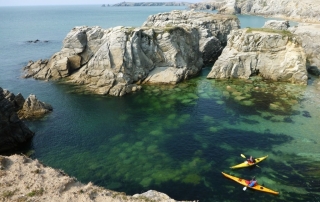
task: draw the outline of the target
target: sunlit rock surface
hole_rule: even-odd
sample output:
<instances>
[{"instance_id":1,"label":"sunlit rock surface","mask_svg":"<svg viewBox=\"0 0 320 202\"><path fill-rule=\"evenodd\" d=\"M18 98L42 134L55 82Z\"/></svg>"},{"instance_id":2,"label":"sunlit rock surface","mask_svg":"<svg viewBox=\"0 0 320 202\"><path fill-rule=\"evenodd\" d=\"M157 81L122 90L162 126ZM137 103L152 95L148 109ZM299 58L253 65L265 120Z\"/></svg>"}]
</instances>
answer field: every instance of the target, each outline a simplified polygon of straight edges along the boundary
<instances>
[{"instance_id":1,"label":"sunlit rock surface","mask_svg":"<svg viewBox=\"0 0 320 202\"><path fill-rule=\"evenodd\" d=\"M211 72L209 73L208 78L240 78L247 79L251 76L255 75L259 75L264 78L276 81L283 81L300 84L307 84L306 56L299 40L296 36L292 35L289 31L280 31L269 29L242 29L240 30L235 30L229 35L227 47L223 50L222 54L212 68Z\"/></svg>"},{"instance_id":2,"label":"sunlit rock surface","mask_svg":"<svg viewBox=\"0 0 320 202\"><path fill-rule=\"evenodd\" d=\"M307 65L308 71L312 74L319 76L320 74L320 24L311 24L301 23L296 26L289 28L289 32L290 31L300 37L302 42L302 46L304 49L306 53L307 61Z\"/></svg>"},{"instance_id":3,"label":"sunlit rock surface","mask_svg":"<svg viewBox=\"0 0 320 202\"><path fill-rule=\"evenodd\" d=\"M260 15L272 17L281 17L288 18L305 22L320 22L320 0L270 0L266 1L256 0L208 0L200 3L192 4L189 8L205 10L206 9L214 10L217 9L219 13L230 14L239 13L243 14Z\"/></svg>"},{"instance_id":4,"label":"sunlit rock surface","mask_svg":"<svg viewBox=\"0 0 320 202\"><path fill-rule=\"evenodd\" d=\"M121 27L121 26L108 29L103 29L99 27L89 27L85 26L73 28L64 39L63 48L48 60L40 60L36 62L30 61L25 68L25 78L32 77L39 79L51 79L55 80L59 79L66 78L67 82L83 85L88 90L98 94L107 94L115 96L121 96L125 94L139 90L141 88L140 83L167 83L174 84L199 74L204 63L214 61L226 43L226 39L231 30L239 28L239 20L234 16L221 16L213 14L195 12L193 11L172 11L171 13L167 13L150 16L143 26L139 28Z\"/></svg>"}]
</instances>

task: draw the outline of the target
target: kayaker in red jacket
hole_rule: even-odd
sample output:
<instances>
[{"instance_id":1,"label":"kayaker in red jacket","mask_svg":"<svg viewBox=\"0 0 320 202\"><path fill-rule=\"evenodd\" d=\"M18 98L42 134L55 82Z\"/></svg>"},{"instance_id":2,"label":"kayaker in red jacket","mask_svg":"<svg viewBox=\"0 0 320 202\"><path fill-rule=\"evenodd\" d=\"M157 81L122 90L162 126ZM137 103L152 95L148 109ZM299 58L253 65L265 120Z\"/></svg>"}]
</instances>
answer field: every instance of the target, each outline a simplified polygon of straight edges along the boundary
<instances>
[{"instance_id":1,"label":"kayaker in red jacket","mask_svg":"<svg viewBox=\"0 0 320 202\"><path fill-rule=\"evenodd\" d=\"M251 155L249 159L247 159L248 164L251 164L255 163L255 160Z\"/></svg>"},{"instance_id":2,"label":"kayaker in red jacket","mask_svg":"<svg viewBox=\"0 0 320 202\"><path fill-rule=\"evenodd\" d=\"M253 177L252 180L249 181L248 186L251 187L255 186L257 183L257 179L256 181L255 177Z\"/></svg>"}]
</instances>

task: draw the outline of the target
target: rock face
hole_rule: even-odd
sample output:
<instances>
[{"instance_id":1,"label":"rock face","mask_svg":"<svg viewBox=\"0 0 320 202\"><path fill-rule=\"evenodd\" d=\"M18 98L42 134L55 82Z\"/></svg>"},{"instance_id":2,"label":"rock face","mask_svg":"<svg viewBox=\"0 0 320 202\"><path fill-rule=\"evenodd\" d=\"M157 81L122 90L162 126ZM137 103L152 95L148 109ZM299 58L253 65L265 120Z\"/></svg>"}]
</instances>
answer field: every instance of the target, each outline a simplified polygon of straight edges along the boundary
<instances>
[{"instance_id":1,"label":"rock face","mask_svg":"<svg viewBox=\"0 0 320 202\"><path fill-rule=\"evenodd\" d=\"M53 110L52 106L44 102L39 101L36 97L35 95L31 94L24 102L23 106L22 107L18 112L18 115L20 119L35 119L43 117L46 114L52 111Z\"/></svg>"},{"instance_id":2,"label":"rock face","mask_svg":"<svg viewBox=\"0 0 320 202\"><path fill-rule=\"evenodd\" d=\"M304 49L306 53L307 61L307 68L309 73L319 76L320 74L320 25L318 24L302 24L300 23L299 25L294 27L290 27L289 30L290 31L300 37L302 41L302 46Z\"/></svg>"},{"instance_id":3,"label":"rock face","mask_svg":"<svg viewBox=\"0 0 320 202\"><path fill-rule=\"evenodd\" d=\"M91 183L85 184L87 185L81 183L74 178L68 176L62 171L53 169L42 164L37 160L33 160L24 156L18 155L13 155L8 157L0 156L0 183L1 191L0 200L3 201L60 201L76 202L81 201L104 202L118 202L122 201L133 202L154 201L163 202L176 202L165 194L152 190L145 193L129 196L122 192L122 193L109 190L96 186Z\"/></svg>"},{"instance_id":4,"label":"rock face","mask_svg":"<svg viewBox=\"0 0 320 202\"><path fill-rule=\"evenodd\" d=\"M258 0L210 0L205 2L195 4L190 6L190 8L199 9L218 9L220 13L231 14L237 13L246 14L260 15L274 17L284 17L305 22L320 22L320 1L310 0L270 0L266 1Z\"/></svg>"},{"instance_id":5,"label":"rock face","mask_svg":"<svg viewBox=\"0 0 320 202\"><path fill-rule=\"evenodd\" d=\"M17 112L20 107L22 107L24 100L21 94L15 96L7 90L0 89L0 123L1 121L0 128L0 152L16 148L16 147L25 142L32 137L33 137L34 133L29 129L27 127L18 117Z\"/></svg>"},{"instance_id":6,"label":"rock face","mask_svg":"<svg viewBox=\"0 0 320 202\"><path fill-rule=\"evenodd\" d=\"M112 6L188 6L192 3L182 2L123 2L115 4Z\"/></svg>"},{"instance_id":7,"label":"rock face","mask_svg":"<svg viewBox=\"0 0 320 202\"><path fill-rule=\"evenodd\" d=\"M253 75L260 75L265 78L277 81L285 81L300 84L307 84L306 57L300 41L288 31L279 31L268 29L243 29L232 31L228 38L228 42L227 46L223 51L221 55L214 65L207 78L240 78L247 79Z\"/></svg>"},{"instance_id":8,"label":"rock face","mask_svg":"<svg viewBox=\"0 0 320 202\"><path fill-rule=\"evenodd\" d=\"M226 46L227 38L228 34L233 30L240 28L239 21L236 16L229 15L229 16L209 14L210 13L196 12L190 11L186 12L176 11L164 13L149 16L146 22L144 22L142 26L164 28L173 26L176 27L183 27L187 29L197 29L198 34L199 38L199 49L202 54L202 58L205 64L208 63L214 62L221 53L222 49Z\"/></svg>"},{"instance_id":9,"label":"rock face","mask_svg":"<svg viewBox=\"0 0 320 202\"><path fill-rule=\"evenodd\" d=\"M288 29L290 26L289 21L280 21L274 20L270 20L266 22L263 27L264 28L279 30L288 30Z\"/></svg>"},{"instance_id":10,"label":"rock face","mask_svg":"<svg viewBox=\"0 0 320 202\"><path fill-rule=\"evenodd\" d=\"M173 11L170 13L161 14L149 17L141 28L116 27L105 30L98 27L91 27L83 26L72 29L64 40L62 50L53 55L49 60L40 60L36 62L30 62L25 69L25 77L33 77L37 79L56 79L67 78L68 82L76 83L84 86L89 90L98 94L108 94L116 96L121 96L141 88L138 84L143 83L169 83L174 84L193 76L197 75L203 66L203 61L208 62L214 60L218 52L220 53L227 36L231 30L239 28L239 20L234 16L221 16L213 14L195 12L193 11ZM160 21L169 21L163 23Z\"/></svg>"}]
</instances>

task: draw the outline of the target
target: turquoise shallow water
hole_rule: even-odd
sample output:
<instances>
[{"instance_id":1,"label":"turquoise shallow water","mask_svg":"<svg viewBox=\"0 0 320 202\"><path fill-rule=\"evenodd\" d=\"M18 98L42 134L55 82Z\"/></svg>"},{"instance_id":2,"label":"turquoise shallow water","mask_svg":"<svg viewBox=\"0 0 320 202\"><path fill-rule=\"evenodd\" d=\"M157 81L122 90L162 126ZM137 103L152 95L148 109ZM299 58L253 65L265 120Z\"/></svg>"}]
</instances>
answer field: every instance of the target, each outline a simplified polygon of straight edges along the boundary
<instances>
[{"instance_id":1,"label":"turquoise shallow water","mask_svg":"<svg viewBox=\"0 0 320 202\"><path fill-rule=\"evenodd\" d=\"M42 120L26 123L37 133L24 151L50 166L61 169L85 183L90 181L107 188L132 194L154 189L165 193L177 200L224 201L239 201L244 198L248 201L319 201L319 178L320 154L319 139L320 97L318 84L319 78L311 78L307 87L281 83L273 83L254 78L247 82L239 80L223 81L209 80L205 78L211 67L205 68L200 76L175 86L144 86L142 91L122 97L114 97L91 95L71 86L56 83L20 78L23 66L31 59L49 58L52 54L60 50L62 40L74 26L85 25L98 25L104 28L120 25L139 26L150 14L184 8L180 7L116 8L103 8L99 6L56 6L52 7L0 7L0 41L4 48L0 55L0 86L14 93L20 92L26 97L33 92L39 99L53 105L54 111ZM245 178L256 176L258 182L281 193L278 197L248 190L245 193L240 185L226 179L221 175L221 171ZM260 164L260 168L230 170L229 167L243 161L241 153L258 157L268 154L269 158ZM262 26L266 19L252 16L239 16L243 27ZM40 39L40 43L28 43L26 41Z\"/></svg>"}]
</instances>

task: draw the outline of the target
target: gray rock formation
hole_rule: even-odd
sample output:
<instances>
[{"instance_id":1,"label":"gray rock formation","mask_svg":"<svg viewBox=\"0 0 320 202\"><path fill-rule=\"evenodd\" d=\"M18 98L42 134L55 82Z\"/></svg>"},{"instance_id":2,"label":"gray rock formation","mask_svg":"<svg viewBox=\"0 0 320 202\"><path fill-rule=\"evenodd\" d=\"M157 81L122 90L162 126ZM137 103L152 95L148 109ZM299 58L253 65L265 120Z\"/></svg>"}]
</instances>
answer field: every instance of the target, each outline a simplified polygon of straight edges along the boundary
<instances>
[{"instance_id":1,"label":"gray rock formation","mask_svg":"<svg viewBox=\"0 0 320 202\"><path fill-rule=\"evenodd\" d=\"M191 3L185 2L122 2L120 3L115 4L112 6L187 6L191 5Z\"/></svg>"},{"instance_id":2,"label":"gray rock formation","mask_svg":"<svg viewBox=\"0 0 320 202\"><path fill-rule=\"evenodd\" d=\"M19 108L22 104L22 98L21 94L15 96L7 90L0 89L0 120L1 124L0 125L0 152L8 150L17 148L21 144L25 142L32 137L33 137L34 133L18 118L17 112Z\"/></svg>"},{"instance_id":3,"label":"gray rock formation","mask_svg":"<svg viewBox=\"0 0 320 202\"><path fill-rule=\"evenodd\" d=\"M227 36L231 30L239 28L239 20L234 16L221 16L213 14L195 12L193 11L174 11L173 12L150 16L141 28L116 27L105 30L98 27L76 27L70 31L64 40L62 49L51 57L50 60L31 62L25 68L25 77L33 77L37 79L56 79L67 78L67 82L76 83L84 86L89 90L98 94L108 94L116 96L121 96L141 88L138 84L143 83L169 83L174 84L193 76L197 75L203 66L203 59L207 62L213 60L222 49L222 45L226 43ZM167 21L162 24L161 21Z\"/></svg>"},{"instance_id":4,"label":"gray rock formation","mask_svg":"<svg viewBox=\"0 0 320 202\"><path fill-rule=\"evenodd\" d=\"M288 29L290 26L289 21L282 21L274 20L270 20L266 22L265 23L263 27L264 28L279 30L288 30Z\"/></svg>"},{"instance_id":5,"label":"gray rock formation","mask_svg":"<svg viewBox=\"0 0 320 202\"><path fill-rule=\"evenodd\" d=\"M259 75L267 79L278 81L285 81L300 84L307 84L306 57L300 42L297 37L293 35L288 31L279 31L268 29L243 29L232 31L228 38L228 42L227 46L223 51L221 55L214 65L207 78L240 78L247 79L253 75Z\"/></svg>"},{"instance_id":6,"label":"gray rock formation","mask_svg":"<svg viewBox=\"0 0 320 202\"><path fill-rule=\"evenodd\" d=\"M46 114L52 111L53 110L52 106L44 102L39 101L36 97L35 95L31 94L24 102L21 109L18 111L18 115L20 119L35 119L43 117Z\"/></svg>"},{"instance_id":7,"label":"gray rock formation","mask_svg":"<svg viewBox=\"0 0 320 202\"><path fill-rule=\"evenodd\" d=\"M196 3L189 5L190 10L191 9L200 10L220 10L220 8L224 7L226 3L225 0L217 0L215 1L205 1L204 3L204 1L197 3Z\"/></svg>"},{"instance_id":8,"label":"gray rock formation","mask_svg":"<svg viewBox=\"0 0 320 202\"><path fill-rule=\"evenodd\" d=\"M320 76L320 25L318 24L298 24L300 25L294 27L290 27L289 30L290 31L300 37L302 41L302 46L304 49L306 53L307 61L307 68L309 73Z\"/></svg>"},{"instance_id":9,"label":"gray rock formation","mask_svg":"<svg viewBox=\"0 0 320 202\"><path fill-rule=\"evenodd\" d=\"M146 22L144 22L142 26L153 27L157 27L164 28L173 26L182 27L186 29L197 29L199 36L199 49L202 54L202 58L205 64L208 63L214 62L221 53L222 49L226 46L227 37L231 30L238 29L240 28L240 23L236 16L231 15L227 16L222 15L218 15L207 13L190 11L186 12L176 11L164 13L149 16Z\"/></svg>"},{"instance_id":10,"label":"gray rock formation","mask_svg":"<svg viewBox=\"0 0 320 202\"><path fill-rule=\"evenodd\" d=\"M191 5L190 8L197 9L203 9L207 8L212 9L214 8L219 10L219 13L232 14L238 13L245 14L261 15L265 16L274 17L281 17L288 18L305 22L320 22L320 1L316 0L270 0L266 1L258 0L210 0L204 2Z\"/></svg>"}]
</instances>

